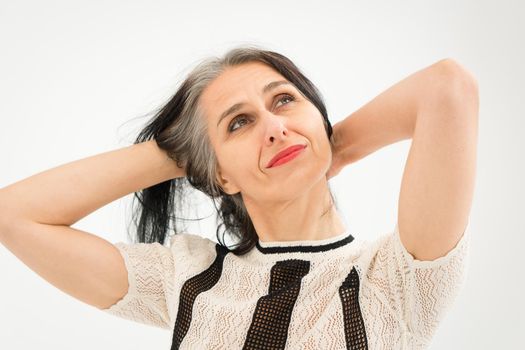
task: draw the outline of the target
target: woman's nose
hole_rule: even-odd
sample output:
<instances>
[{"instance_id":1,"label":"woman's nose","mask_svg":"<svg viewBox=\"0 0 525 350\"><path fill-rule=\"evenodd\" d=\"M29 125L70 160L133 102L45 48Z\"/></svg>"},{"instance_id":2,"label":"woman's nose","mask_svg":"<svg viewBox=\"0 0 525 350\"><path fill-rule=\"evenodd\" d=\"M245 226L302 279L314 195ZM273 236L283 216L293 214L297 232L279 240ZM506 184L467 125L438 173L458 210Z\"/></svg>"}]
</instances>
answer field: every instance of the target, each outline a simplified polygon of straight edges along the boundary
<instances>
[{"instance_id":1,"label":"woman's nose","mask_svg":"<svg viewBox=\"0 0 525 350\"><path fill-rule=\"evenodd\" d=\"M265 140L268 145L270 145L277 140L284 140L288 136L288 132L283 118L275 115L271 113L267 113L263 117L265 120L265 127L266 125L265 134Z\"/></svg>"}]
</instances>

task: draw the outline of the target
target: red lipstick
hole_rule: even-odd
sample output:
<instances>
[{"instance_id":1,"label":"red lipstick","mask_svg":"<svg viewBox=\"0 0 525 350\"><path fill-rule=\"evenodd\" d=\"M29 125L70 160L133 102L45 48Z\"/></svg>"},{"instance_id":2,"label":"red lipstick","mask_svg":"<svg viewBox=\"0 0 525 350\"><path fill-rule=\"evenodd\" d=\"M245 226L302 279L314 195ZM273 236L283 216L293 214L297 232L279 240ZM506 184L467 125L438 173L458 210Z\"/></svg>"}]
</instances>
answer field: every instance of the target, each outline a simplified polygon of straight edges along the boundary
<instances>
[{"instance_id":1,"label":"red lipstick","mask_svg":"<svg viewBox=\"0 0 525 350\"><path fill-rule=\"evenodd\" d=\"M279 165L284 163L294 158L299 154L301 150L303 150L306 146L307 145L297 144L292 146L291 146L277 153L270 161L267 165L266 168L270 168L274 166L275 165Z\"/></svg>"}]
</instances>

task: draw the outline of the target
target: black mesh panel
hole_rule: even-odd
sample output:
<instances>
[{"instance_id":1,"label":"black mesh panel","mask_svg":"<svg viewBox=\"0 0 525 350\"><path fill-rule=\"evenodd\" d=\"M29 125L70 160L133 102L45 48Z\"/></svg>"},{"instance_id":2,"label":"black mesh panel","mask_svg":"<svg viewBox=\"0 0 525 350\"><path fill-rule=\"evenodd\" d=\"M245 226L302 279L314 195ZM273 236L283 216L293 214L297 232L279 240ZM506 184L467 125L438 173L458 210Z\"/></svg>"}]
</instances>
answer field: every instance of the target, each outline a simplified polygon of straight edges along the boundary
<instances>
[{"instance_id":1,"label":"black mesh panel","mask_svg":"<svg viewBox=\"0 0 525 350\"><path fill-rule=\"evenodd\" d=\"M277 262L271 269L270 285L268 294L260 298L257 303L252 320L243 349L284 349L286 344L289 325L292 311L300 291L301 281L304 276L309 272L310 266L310 261L292 259Z\"/></svg>"},{"instance_id":2,"label":"black mesh panel","mask_svg":"<svg viewBox=\"0 0 525 350\"><path fill-rule=\"evenodd\" d=\"M342 304L343 315L344 319L344 327L347 349L358 350L368 349L365 327L360 308L358 299L360 282L358 272L354 266L339 289L339 293Z\"/></svg>"},{"instance_id":3,"label":"black mesh panel","mask_svg":"<svg viewBox=\"0 0 525 350\"><path fill-rule=\"evenodd\" d=\"M222 273L224 257L229 251L224 247L216 244L217 257L216 258L209 268L186 281L181 289L178 310L174 330L171 349L173 350L178 349L190 326L192 318L192 312L194 301L199 294L212 288L218 281Z\"/></svg>"}]
</instances>

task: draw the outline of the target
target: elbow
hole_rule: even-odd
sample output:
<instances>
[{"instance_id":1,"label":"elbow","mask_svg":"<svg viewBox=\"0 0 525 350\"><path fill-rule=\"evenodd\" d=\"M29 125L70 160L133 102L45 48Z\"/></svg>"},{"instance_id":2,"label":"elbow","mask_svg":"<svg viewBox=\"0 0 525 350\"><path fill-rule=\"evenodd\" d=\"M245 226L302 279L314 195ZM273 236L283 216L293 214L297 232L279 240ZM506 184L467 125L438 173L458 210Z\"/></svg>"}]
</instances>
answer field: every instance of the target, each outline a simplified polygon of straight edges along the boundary
<instances>
[{"instance_id":1,"label":"elbow","mask_svg":"<svg viewBox=\"0 0 525 350\"><path fill-rule=\"evenodd\" d=\"M471 71L454 59L450 58L446 58L439 61L435 64L436 68L435 73L438 77L437 81L440 81L436 84L442 89L436 92L444 93L448 97L455 99L461 99L467 96L478 95L478 83L477 79Z\"/></svg>"},{"instance_id":2,"label":"elbow","mask_svg":"<svg viewBox=\"0 0 525 350\"><path fill-rule=\"evenodd\" d=\"M10 200L8 196L5 196L3 190L0 190L0 238L5 238L8 232L12 231L14 225L16 225L20 220L19 216L17 216L15 211L13 207L13 203Z\"/></svg>"},{"instance_id":3,"label":"elbow","mask_svg":"<svg viewBox=\"0 0 525 350\"><path fill-rule=\"evenodd\" d=\"M472 73L462 65L452 58L445 58L435 63L432 67L431 71L432 77L427 96L433 104L437 104L441 106L459 107L462 108L466 107L470 109L473 107L478 108L479 102L478 81Z\"/></svg>"},{"instance_id":4,"label":"elbow","mask_svg":"<svg viewBox=\"0 0 525 350\"><path fill-rule=\"evenodd\" d=\"M4 228L7 222L9 221L8 216L8 207L6 202L1 194L1 190L0 192L0 233L1 235L4 230Z\"/></svg>"},{"instance_id":5,"label":"elbow","mask_svg":"<svg viewBox=\"0 0 525 350\"><path fill-rule=\"evenodd\" d=\"M4 244L3 243L8 231L9 230L8 225L13 220L9 216L7 204L1 197L0 199L0 243Z\"/></svg>"}]
</instances>

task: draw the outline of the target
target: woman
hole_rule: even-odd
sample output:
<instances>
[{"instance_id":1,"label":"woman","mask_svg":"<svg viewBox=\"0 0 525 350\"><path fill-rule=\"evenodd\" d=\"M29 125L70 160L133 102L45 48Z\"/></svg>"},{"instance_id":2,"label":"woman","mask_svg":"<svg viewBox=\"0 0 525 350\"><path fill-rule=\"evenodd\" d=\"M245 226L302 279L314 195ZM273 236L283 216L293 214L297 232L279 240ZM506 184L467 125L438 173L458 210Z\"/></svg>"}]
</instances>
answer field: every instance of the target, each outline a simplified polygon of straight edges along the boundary
<instances>
[{"instance_id":1,"label":"woman","mask_svg":"<svg viewBox=\"0 0 525 350\"><path fill-rule=\"evenodd\" d=\"M35 175L0 190L0 241L34 271L63 291L108 313L172 331L172 349L184 348L305 349L424 349L459 291L467 271L468 219L473 194L476 156L478 99L476 79L452 59L444 59L398 82L332 128L319 91L287 57L253 46L233 48L222 57L204 60L189 75L172 98L146 126L132 146L75 161ZM408 138L413 138L401 186L398 220L393 231L372 242L359 240L345 230L327 182L345 166L387 145ZM136 243L112 243L70 226L98 208L132 192L140 201ZM220 243L173 228L176 234L167 237L170 223L176 224L174 213L190 185L212 198L221 221L216 233ZM223 233L237 241L231 247L223 243L218 231L224 226Z\"/></svg>"}]
</instances>

